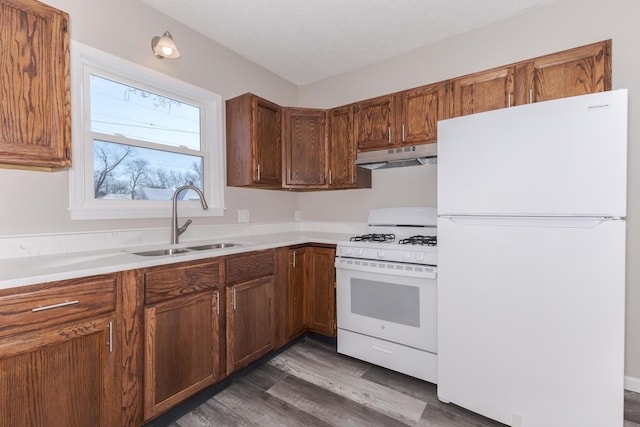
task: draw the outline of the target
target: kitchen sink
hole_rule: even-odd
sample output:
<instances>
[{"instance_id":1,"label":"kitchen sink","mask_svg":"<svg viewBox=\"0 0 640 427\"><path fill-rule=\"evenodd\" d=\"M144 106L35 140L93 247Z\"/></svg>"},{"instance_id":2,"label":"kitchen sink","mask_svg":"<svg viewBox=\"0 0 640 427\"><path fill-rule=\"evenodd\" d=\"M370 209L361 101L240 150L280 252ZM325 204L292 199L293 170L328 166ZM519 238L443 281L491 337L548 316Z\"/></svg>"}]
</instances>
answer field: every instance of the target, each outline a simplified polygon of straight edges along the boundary
<instances>
[{"instance_id":1,"label":"kitchen sink","mask_svg":"<svg viewBox=\"0 0 640 427\"><path fill-rule=\"evenodd\" d=\"M132 253L135 255L146 256L167 256L174 255L196 251L203 251L208 250L230 248L230 247L241 246L241 244L233 243L215 243L211 244L200 245L180 248L171 248L136 252Z\"/></svg>"},{"instance_id":2,"label":"kitchen sink","mask_svg":"<svg viewBox=\"0 0 640 427\"><path fill-rule=\"evenodd\" d=\"M210 244L195 246L191 246L187 249L199 251L205 250L216 249L228 248L236 246L241 246L241 245L234 243L215 243L214 244Z\"/></svg>"},{"instance_id":3,"label":"kitchen sink","mask_svg":"<svg viewBox=\"0 0 640 427\"><path fill-rule=\"evenodd\" d=\"M133 253L136 255L147 256L158 256L173 255L182 253L189 252L189 250L185 248L170 248L169 249L165 249L153 250Z\"/></svg>"}]
</instances>

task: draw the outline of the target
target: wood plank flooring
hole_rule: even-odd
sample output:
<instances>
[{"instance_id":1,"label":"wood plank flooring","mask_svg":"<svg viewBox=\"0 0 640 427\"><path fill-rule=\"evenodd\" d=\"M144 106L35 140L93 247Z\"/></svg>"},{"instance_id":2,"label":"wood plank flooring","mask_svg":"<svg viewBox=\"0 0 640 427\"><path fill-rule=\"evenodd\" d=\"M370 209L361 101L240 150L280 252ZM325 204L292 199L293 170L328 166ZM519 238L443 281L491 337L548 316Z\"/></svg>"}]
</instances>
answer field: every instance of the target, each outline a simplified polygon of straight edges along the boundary
<instances>
[{"instance_id":1,"label":"wood plank flooring","mask_svg":"<svg viewBox=\"0 0 640 427\"><path fill-rule=\"evenodd\" d=\"M302 426L379 427L410 426L437 427L483 427L504 425L453 405L438 401L435 384L422 381L336 353L335 348L309 338L305 338L256 369L243 376L207 401L169 425L173 427L250 426ZM640 394L626 391L625 396L625 427L640 427Z\"/></svg>"}]
</instances>

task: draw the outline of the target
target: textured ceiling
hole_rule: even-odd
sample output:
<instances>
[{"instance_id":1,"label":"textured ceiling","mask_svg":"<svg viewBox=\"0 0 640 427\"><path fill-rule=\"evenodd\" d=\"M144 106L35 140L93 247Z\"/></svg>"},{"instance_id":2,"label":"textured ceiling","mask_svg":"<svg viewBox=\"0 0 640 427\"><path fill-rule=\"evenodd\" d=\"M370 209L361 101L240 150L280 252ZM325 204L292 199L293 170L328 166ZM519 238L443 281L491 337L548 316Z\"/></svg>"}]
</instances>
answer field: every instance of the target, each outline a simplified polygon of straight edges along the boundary
<instances>
[{"instance_id":1,"label":"textured ceiling","mask_svg":"<svg viewBox=\"0 0 640 427\"><path fill-rule=\"evenodd\" d=\"M498 21L503 20L555 0L141 0L146 3L265 68L298 85L304 85L407 52L421 46Z\"/></svg>"}]
</instances>

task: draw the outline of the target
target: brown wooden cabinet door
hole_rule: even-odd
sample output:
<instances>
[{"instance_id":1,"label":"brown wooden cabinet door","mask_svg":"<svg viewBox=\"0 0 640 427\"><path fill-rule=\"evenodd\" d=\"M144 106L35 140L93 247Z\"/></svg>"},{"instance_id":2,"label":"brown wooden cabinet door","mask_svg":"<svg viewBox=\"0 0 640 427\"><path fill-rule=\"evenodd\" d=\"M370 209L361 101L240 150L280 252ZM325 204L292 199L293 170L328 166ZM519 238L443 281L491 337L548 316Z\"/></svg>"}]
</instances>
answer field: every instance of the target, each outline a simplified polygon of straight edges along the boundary
<instances>
[{"instance_id":1,"label":"brown wooden cabinet door","mask_svg":"<svg viewBox=\"0 0 640 427\"><path fill-rule=\"evenodd\" d=\"M395 112L393 95L387 95L377 98L360 102L355 105L356 135L357 146L358 150L369 150L379 148L384 148L394 144L392 133L394 124L394 114Z\"/></svg>"},{"instance_id":2,"label":"brown wooden cabinet door","mask_svg":"<svg viewBox=\"0 0 640 427\"><path fill-rule=\"evenodd\" d=\"M281 188L282 182L281 116L281 111L279 106L252 94L248 93L226 101L226 136L227 185L240 187L244 186L270 188Z\"/></svg>"},{"instance_id":3,"label":"brown wooden cabinet door","mask_svg":"<svg viewBox=\"0 0 640 427\"><path fill-rule=\"evenodd\" d=\"M285 345L288 341L288 313L289 309L288 292L289 275L290 251L288 247L281 247L274 250L273 293L274 297L273 301L274 305L274 349L278 349Z\"/></svg>"},{"instance_id":4,"label":"brown wooden cabinet door","mask_svg":"<svg viewBox=\"0 0 640 427\"><path fill-rule=\"evenodd\" d=\"M145 421L153 418L218 380L221 374L220 363L219 325L220 295L216 290L170 299L152 306L145 307Z\"/></svg>"},{"instance_id":5,"label":"brown wooden cabinet door","mask_svg":"<svg viewBox=\"0 0 640 427\"><path fill-rule=\"evenodd\" d=\"M247 365L272 350L274 346L273 311L273 276L268 276L237 284L227 288L227 372L229 374Z\"/></svg>"},{"instance_id":6,"label":"brown wooden cabinet door","mask_svg":"<svg viewBox=\"0 0 640 427\"><path fill-rule=\"evenodd\" d=\"M352 105L331 109L328 114L329 128L329 187L334 188L349 188L356 185L356 164L355 166L357 148L354 137L353 123L354 117Z\"/></svg>"},{"instance_id":7,"label":"brown wooden cabinet door","mask_svg":"<svg viewBox=\"0 0 640 427\"><path fill-rule=\"evenodd\" d=\"M7 426L120 426L119 350L115 340L115 318L111 316L73 324L66 326L2 339L0 346L0 424Z\"/></svg>"},{"instance_id":8,"label":"brown wooden cabinet door","mask_svg":"<svg viewBox=\"0 0 640 427\"><path fill-rule=\"evenodd\" d=\"M289 273L287 298L288 302L287 309L287 339L291 340L305 332L307 328L306 298L305 298L307 278L308 273L306 260L308 256L307 248L301 247L289 249Z\"/></svg>"},{"instance_id":9,"label":"brown wooden cabinet door","mask_svg":"<svg viewBox=\"0 0 640 427\"><path fill-rule=\"evenodd\" d=\"M253 173L254 171L254 183L261 185L267 185L280 186L282 182L281 178L282 174L281 126L281 116L280 107L275 104L254 96L254 124L252 137L254 158Z\"/></svg>"},{"instance_id":10,"label":"brown wooden cabinet door","mask_svg":"<svg viewBox=\"0 0 640 427\"><path fill-rule=\"evenodd\" d=\"M451 81L451 117L457 117L497 109L510 107L515 105L515 85L514 87L515 65L505 67L497 68L457 78Z\"/></svg>"},{"instance_id":11,"label":"brown wooden cabinet door","mask_svg":"<svg viewBox=\"0 0 640 427\"><path fill-rule=\"evenodd\" d=\"M25 0L0 1L0 50L2 58L0 62L0 121L2 128L0 135L0 163L18 165L25 167L59 168L71 166L69 43L68 14L36 1Z\"/></svg>"},{"instance_id":12,"label":"brown wooden cabinet door","mask_svg":"<svg viewBox=\"0 0 640 427\"><path fill-rule=\"evenodd\" d=\"M335 296L335 269L334 265L335 257L335 249L329 248L311 247L307 257L307 267L309 270L309 279L307 290L309 329L314 332L329 336L336 337L336 329Z\"/></svg>"},{"instance_id":13,"label":"brown wooden cabinet door","mask_svg":"<svg viewBox=\"0 0 640 427\"><path fill-rule=\"evenodd\" d=\"M530 103L611 90L611 40L605 41L537 58L518 65L516 77L518 104Z\"/></svg>"},{"instance_id":14,"label":"brown wooden cabinet door","mask_svg":"<svg viewBox=\"0 0 640 427\"><path fill-rule=\"evenodd\" d=\"M399 113L396 128L395 145L411 145L431 143L435 143L437 139L437 122L446 118L447 112L447 96L448 82L443 82L429 85L405 91L395 95L399 103Z\"/></svg>"},{"instance_id":15,"label":"brown wooden cabinet door","mask_svg":"<svg viewBox=\"0 0 640 427\"><path fill-rule=\"evenodd\" d=\"M327 149L326 126L326 110L287 108L282 111L284 115L282 132L284 151L285 171L284 182L287 187L321 187L326 185L326 159Z\"/></svg>"}]
</instances>

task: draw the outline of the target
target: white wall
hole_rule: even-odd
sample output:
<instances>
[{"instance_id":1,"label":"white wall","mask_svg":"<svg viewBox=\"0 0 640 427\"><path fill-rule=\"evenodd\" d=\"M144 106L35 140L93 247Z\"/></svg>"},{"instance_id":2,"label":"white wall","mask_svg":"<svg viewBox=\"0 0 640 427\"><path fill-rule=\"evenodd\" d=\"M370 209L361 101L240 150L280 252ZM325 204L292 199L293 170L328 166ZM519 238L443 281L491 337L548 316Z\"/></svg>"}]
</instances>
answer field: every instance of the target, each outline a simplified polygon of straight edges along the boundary
<instances>
[{"instance_id":1,"label":"white wall","mask_svg":"<svg viewBox=\"0 0 640 427\"><path fill-rule=\"evenodd\" d=\"M628 220L627 243L626 375L640 379L640 265L637 261L640 257L640 121L638 117L638 105L640 98L640 58L638 54L640 2L633 0L611 0L604 3L598 0L562 0L556 3L534 10L515 18L420 48L407 54L300 88L300 105L329 108L380 95L478 71L611 38L613 42L613 88L629 88L629 103ZM299 197L303 220L327 221L347 217L353 221L365 221L368 209L393 204L413 204L408 192L417 192L416 204L435 204L436 180L431 166L373 172L374 186L373 190L343 191L319 194L306 192Z\"/></svg>"},{"instance_id":2,"label":"white wall","mask_svg":"<svg viewBox=\"0 0 640 427\"><path fill-rule=\"evenodd\" d=\"M72 39L139 64L162 72L219 94L225 99L247 92L256 93L282 105L298 105L298 87L238 55L139 1L123 0L45 0L45 3L70 13L70 33ZM169 227L169 219L101 221L71 221L68 211L68 171L62 171L53 173L0 169L0 198L3 202L0 211L0 236L42 233L58 233L112 229L128 229L142 227ZM249 209L252 222L279 222L292 221L298 204L298 194L281 191L268 191L228 188L225 192L226 213L224 217L212 218L194 218L194 225L228 223L237 223L237 209ZM150 45L152 36L160 35L166 30L170 30L183 55L179 61L159 60L153 56Z\"/></svg>"}]
</instances>

